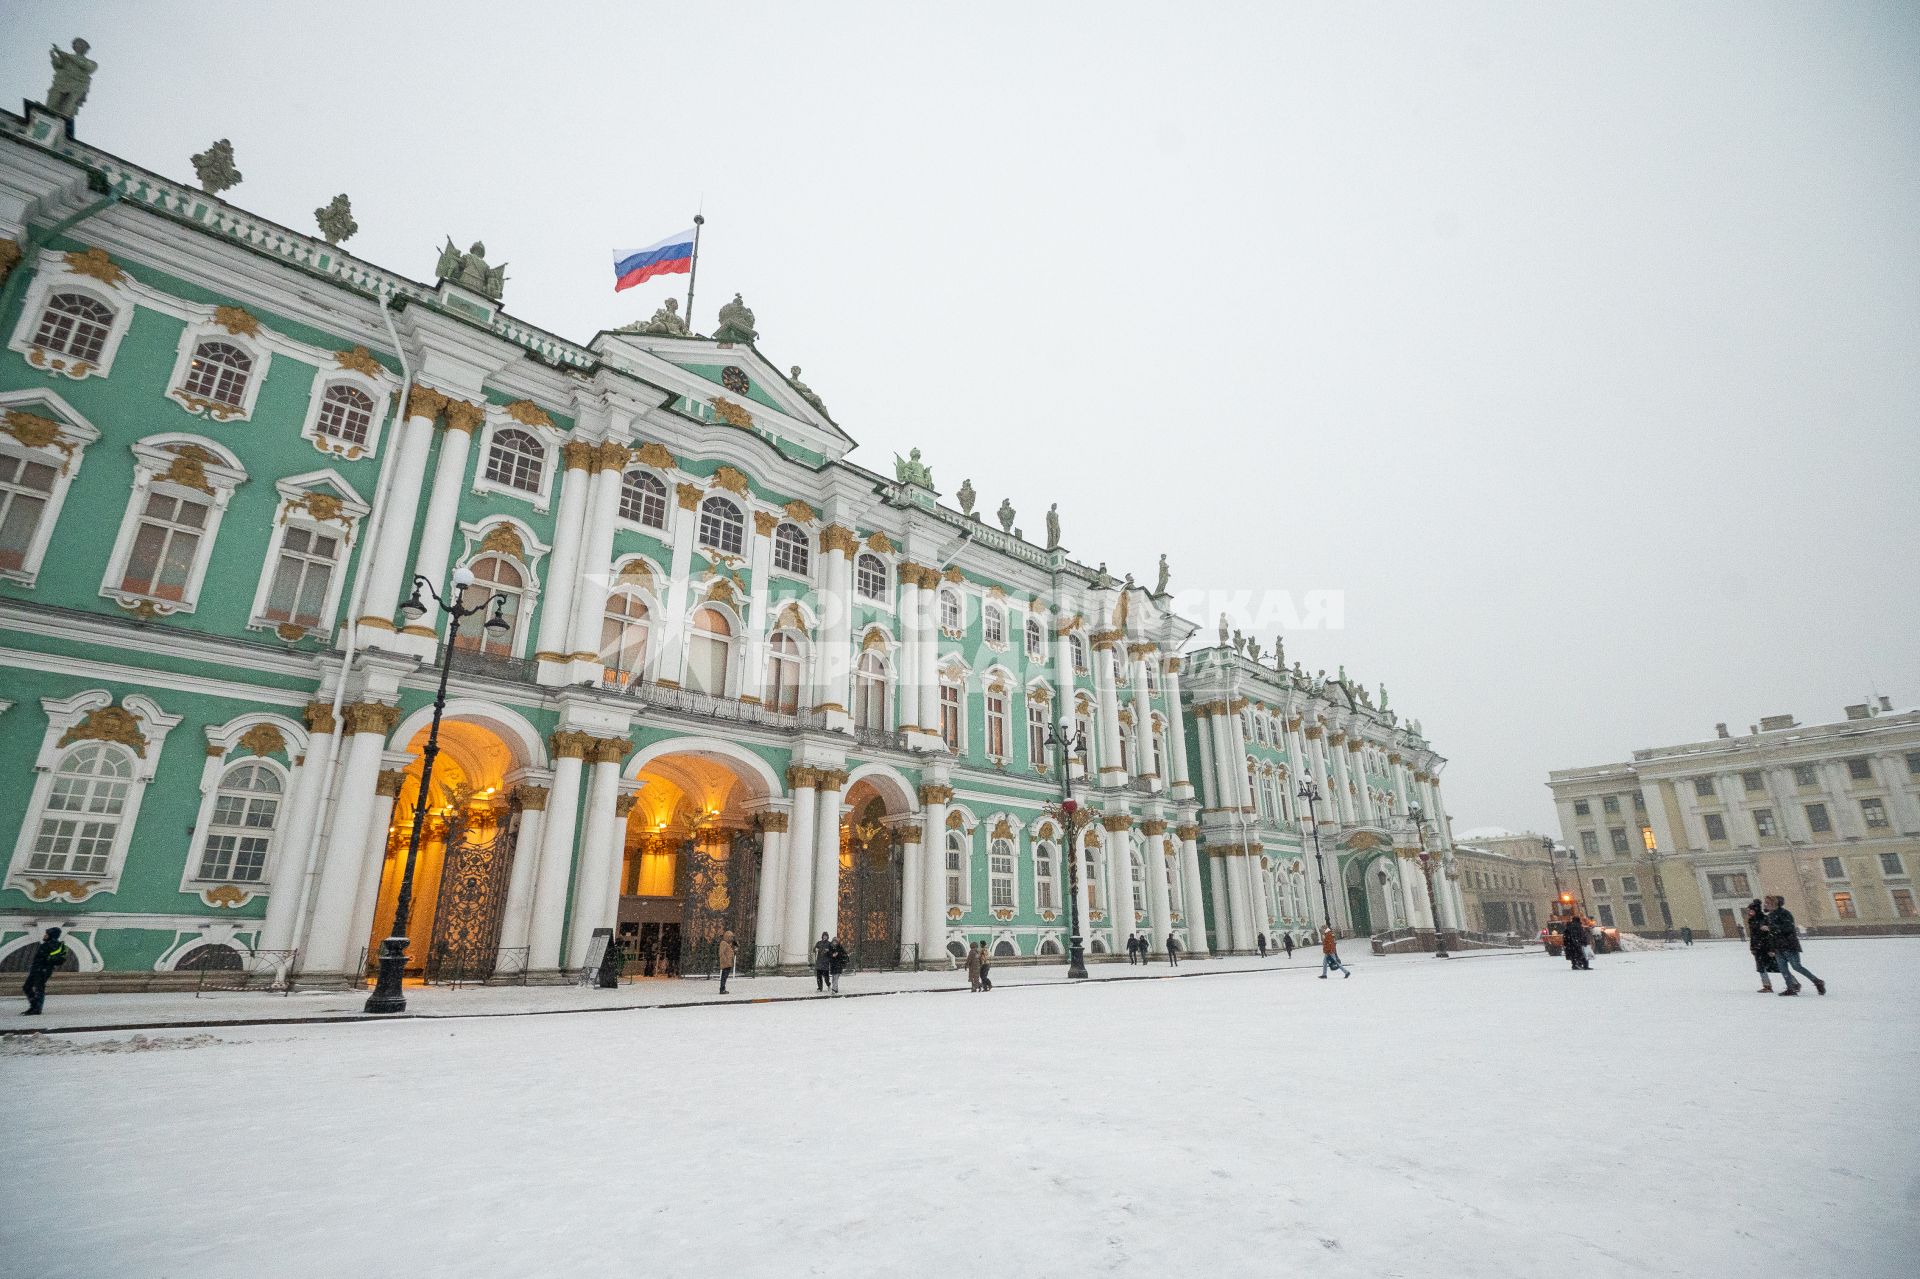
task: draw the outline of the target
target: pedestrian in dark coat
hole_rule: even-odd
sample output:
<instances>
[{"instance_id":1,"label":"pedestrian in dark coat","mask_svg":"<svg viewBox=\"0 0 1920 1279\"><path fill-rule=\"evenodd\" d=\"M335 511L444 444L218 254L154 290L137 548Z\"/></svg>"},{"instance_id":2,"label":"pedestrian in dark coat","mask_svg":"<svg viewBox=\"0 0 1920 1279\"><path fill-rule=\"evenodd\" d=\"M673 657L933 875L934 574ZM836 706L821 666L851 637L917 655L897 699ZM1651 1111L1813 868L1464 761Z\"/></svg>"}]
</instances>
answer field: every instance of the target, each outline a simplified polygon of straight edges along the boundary
<instances>
[{"instance_id":1,"label":"pedestrian in dark coat","mask_svg":"<svg viewBox=\"0 0 1920 1279\"><path fill-rule=\"evenodd\" d=\"M986 944L983 940L980 944L980 969L982 990L990 992L993 988L990 976L991 966L991 956Z\"/></svg>"},{"instance_id":2,"label":"pedestrian in dark coat","mask_svg":"<svg viewBox=\"0 0 1920 1279\"><path fill-rule=\"evenodd\" d=\"M832 994L840 994L840 979L848 964L850 954L838 938L834 938L829 953L829 964Z\"/></svg>"},{"instance_id":3,"label":"pedestrian in dark coat","mask_svg":"<svg viewBox=\"0 0 1920 1279\"><path fill-rule=\"evenodd\" d=\"M814 946L814 970L816 978L816 993L826 992L830 985L831 957L833 942L824 930Z\"/></svg>"},{"instance_id":4,"label":"pedestrian in dark coat","mask_svg":"<svg viewBox=\"0 0 1920 1279\"><path fill-rule=\"evenodd\" d=\"M1294 942L1289 931L1283 934L1283 944L1287 958L1291 958L1294 948Z\"/></svg>"},{"instance_id":5,"label":"pedestrian in dark coat","mask_svg":"<svg viewBox=\"0 0 1920 1279\"><path fill-rule=\"evenodd\" d=\"M1826 984L1800 962L1800 941L1794 917L1785 906L1783 897L1776 895L1769 899L1772 904L1766 918L1779 972L1787 985L1781 996L1799 995L1801 986L1792 974L1795 969L1812 982L1820 995L1826 994Z\"/></svg>"},{"instance_id":6,"label":"pedestrian in dark coat","mask_svg":"<svg viewBox=\"0 0 1920 1279\"><path fill-rule=\"evenodd\" d=\"M982 943L975 942L968 945L966 961L970 991L977 992L983 990L982 976L984 965L984 955Z\"/></svg>"},{"instance_id":7,"label":"pedestrian in dark coat","mask_svg":"<svg viewBox=\"0 0 1920 1279\"><path fill-rule=\"evenodd\" d=\"M1693 931L1690 926L1684 926L1681 930L1682 941L1684 946L1690 947L1694 944L1693 937Z\"/></svg>"},{"instance_id":8,"label":"pedestrian in dark coat","mask_svg":"<svg viewBox=\"0 0 1920 1279\"><path fill-rule=\"evenodd\" d=\"M52 974L66 962L71 951L61 939L62 928L50 927L35 947L22 988L29 1005L21 1015L42 1015L47 984Z\"/></svg>"},{"instance_id":9,"label":"pedestrian in dark coat","mask_svg":"<svg viewBox=\"0 0 1920 1279\"><path fill-rule=\"evenodd\" d=\"M1257 934L1257 952L1259 957L1263 959L1267 956L1267 940L1264 933Z\"/></svg>"},{"instance_id":10,"label":"pedestrian in dark coat","mask_svg":"<svg viewBox=\"0 0 1920 1279\"><path fill-rule=\"evenodd\" d=\"M1766 917L1766 910L1761 900L1756 897L1744 911L1744 924L1750 949L1761 983L1756 993L1772 993L1771 976L1776 966L1770 931Z\"/></svg>"},{"instance_id":11,"label":"pedestrian in dark coat","mask_svg":"<svg viewBox=\"0 0 1920 1279\"><path fill-rule=\"evenodd\" d=\"M1577 913L1562 924L1563 950L1569 960L1571 969L1575 971L1591 970L1584 948L1589 934L1584 922Z\"/></svg>"},{"instance_id":12,"label":"pedestrian in dark coat","mask_svg":"<svg viewBox=\"0 0 1920 1279\"><path fill-rule=\"evenodd\" d=\"M733 931L728 930L723 936L718 946L717 959L720 975L719 994L728 994L727 983L735 965L736 953L736 945Z\"/></svg>"},{"instance_id":13,"label":"pedestrian in dark coat","mask_svg":"<svg viewBox=\"0 0 1920 1279\"><path fill-rule=\"evenodd\" d=\"M1165 944L1169 967L1178 967L1179 944L1171 933L1167 936Z\"/></svg>"}]
</instances>

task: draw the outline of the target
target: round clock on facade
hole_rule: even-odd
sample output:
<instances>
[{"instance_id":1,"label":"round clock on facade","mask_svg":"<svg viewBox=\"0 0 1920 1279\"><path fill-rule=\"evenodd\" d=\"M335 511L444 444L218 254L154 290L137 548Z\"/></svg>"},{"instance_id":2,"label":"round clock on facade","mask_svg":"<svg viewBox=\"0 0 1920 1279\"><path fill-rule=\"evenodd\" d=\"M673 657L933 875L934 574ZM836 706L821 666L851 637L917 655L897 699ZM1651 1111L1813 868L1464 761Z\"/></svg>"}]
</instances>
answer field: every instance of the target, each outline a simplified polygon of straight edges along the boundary
<instances>
[{"instance_id":1,"label":"round clock on facade","mask_svg":"<svg viewBox=\"0 0 1920 1279\"><path fill-rule=\"evenodd\" d=\"M742 369L736 366L725 366L721 373L721 380L724 387L734 393L744 395L750 392L751 386L749 378Z\"/></svg>"}]
</instances>

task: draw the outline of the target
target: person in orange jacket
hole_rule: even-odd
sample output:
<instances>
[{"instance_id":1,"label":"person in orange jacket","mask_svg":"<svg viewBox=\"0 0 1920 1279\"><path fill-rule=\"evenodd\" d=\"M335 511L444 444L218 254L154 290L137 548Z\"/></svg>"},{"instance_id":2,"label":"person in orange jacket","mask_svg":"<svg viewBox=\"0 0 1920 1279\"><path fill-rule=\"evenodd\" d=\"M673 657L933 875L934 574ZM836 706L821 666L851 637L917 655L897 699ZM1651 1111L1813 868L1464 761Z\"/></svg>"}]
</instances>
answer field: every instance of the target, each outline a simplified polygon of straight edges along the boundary
<instances>
[{"instance_id":1,"label":"person in orange jacket","mask_svg":"<svg viewBox=\"0 0 1920 1279\"><path fill-rule=\"evenodd\" d=\"M1337 941L1332 928L1324 928L1321 940L1323 955L1323 970L1319 978L1326 979L1328 971L1336 969L1342 972L1344 978L1351 978L1351 970L1344 965L1337 952Z\"/></svg>"}]
</instances>

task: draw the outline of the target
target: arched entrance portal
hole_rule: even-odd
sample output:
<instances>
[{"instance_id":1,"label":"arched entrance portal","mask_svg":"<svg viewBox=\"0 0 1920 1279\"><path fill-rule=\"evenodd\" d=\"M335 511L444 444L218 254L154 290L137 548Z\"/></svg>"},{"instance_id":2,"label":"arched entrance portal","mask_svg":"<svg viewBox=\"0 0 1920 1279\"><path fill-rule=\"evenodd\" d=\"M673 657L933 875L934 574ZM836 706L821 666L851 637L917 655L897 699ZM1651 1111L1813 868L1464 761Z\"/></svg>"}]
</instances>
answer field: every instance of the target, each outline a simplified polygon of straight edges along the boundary
<instances>
[{"instance_id":1,"label":"arched entrance portal","mask_svg":"<svg viewBox=\"0 0 1920 1279\"><path fill-rule=\"evenodd\" d=\"M414 871L407 976L432 981L480 981L491 976L497 963L502 919L520 820L518 805L510 801L505 778L519 763L513 746L487 726L461 719L445 719L441 724L423 831ZM413 756L396 793L366 956L369 969L393 926L419 791L427 729L416 732L404 748Z\"/></svg>"},{"instance_id":2,"label":"arched entrance portal","mask_svg":"<svg viewBox=\"0 0 1920 1279\"><path fill-rule=\"evenodd\" d=\"M863 969L890 968L912 961L902 950L902 920L904 914L907 846L902 837L912 816L910 796L894 778L881 774L857 779L847 789L842 822L837 926L852 967Z\"/></svg>"},{"instance_id":3,"label":"arched entrance portal","mask_svg":"<svg viewBox=\"0 0 1920 1279\"><path fill-rule=\"evenodd\" d=\"M1375 854L1352 859L1346 866L1343 879L1354 930L1358 935L1370 935L1392 929L1401 923L1393 902L1397 887L1393 878L1391 856Z\"/></svg>"},{"instance_id":4,"label":"arched entrance portal","mask_svg":"<svg viewBox=\"0 0 1920 1279\"><path fill-rule=\"evenodd\" d=\"M634 776L643 784L626 819L624 857L616 931L630 975L656 978L713 970L722 936L730 930L735 934L737 970L752 971L758 958L755 945L762 845L756 817L771 790L763 773L720 751L694 747L640 758Z\"/></svg>"}]
</instances>

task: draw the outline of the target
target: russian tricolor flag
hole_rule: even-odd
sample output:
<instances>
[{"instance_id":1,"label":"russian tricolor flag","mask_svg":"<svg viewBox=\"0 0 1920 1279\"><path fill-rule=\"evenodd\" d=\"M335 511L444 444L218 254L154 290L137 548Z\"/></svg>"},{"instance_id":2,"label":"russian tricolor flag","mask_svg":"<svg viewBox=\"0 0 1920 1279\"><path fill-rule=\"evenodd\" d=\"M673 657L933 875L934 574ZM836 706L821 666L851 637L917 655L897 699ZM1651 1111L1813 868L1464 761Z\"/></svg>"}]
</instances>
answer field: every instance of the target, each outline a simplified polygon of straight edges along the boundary
<instances>
[{"instance_id":1,"label":"russian tricolor flag","mask_svg":"<svg viewBox=\"0 0 1920 1279\"><path fill-rule=\"evenodd\" d=\"M691 227L645 248L614 252L615 292L640 284L653 276L691 272L696 231Z\"/></svg>"}]
</instances>

